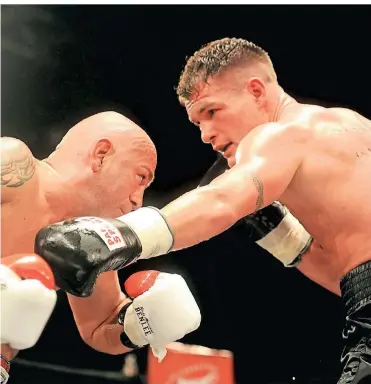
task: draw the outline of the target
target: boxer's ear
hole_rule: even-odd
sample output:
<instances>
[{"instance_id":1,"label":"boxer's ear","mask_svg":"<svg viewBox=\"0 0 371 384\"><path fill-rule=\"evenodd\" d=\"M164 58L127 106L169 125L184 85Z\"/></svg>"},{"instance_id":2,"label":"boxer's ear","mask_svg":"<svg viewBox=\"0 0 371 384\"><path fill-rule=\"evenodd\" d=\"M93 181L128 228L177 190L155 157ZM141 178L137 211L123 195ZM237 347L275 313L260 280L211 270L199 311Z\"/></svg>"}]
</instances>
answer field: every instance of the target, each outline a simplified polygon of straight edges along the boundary
<instances>
[{"instance_id":1,"label":"boxer's ear","mask_svg":"<svg viewBox=\"0 0 371 384\"><path fill-rule=\"evenodd\" d=\"M248 81L246 85L248 90L253 96L258 104L261 103L266 93L266 91L264 83L260 79L256 77L251 77Z\"/></svg>"},{"instance_id":2,"label":"boxer's ear","mask_svg":"<svg viewBox=\"0 0 371 384\"><path fill-rule=\"evenodd\" d=\"M112 143L109 139L105 138L101 138L103 139L98 140L93 146L91 150L91 168L93 172L97 172L102 168L104 159L106 155L110 152L113 147Z\"/></svg>"}]
</instances>

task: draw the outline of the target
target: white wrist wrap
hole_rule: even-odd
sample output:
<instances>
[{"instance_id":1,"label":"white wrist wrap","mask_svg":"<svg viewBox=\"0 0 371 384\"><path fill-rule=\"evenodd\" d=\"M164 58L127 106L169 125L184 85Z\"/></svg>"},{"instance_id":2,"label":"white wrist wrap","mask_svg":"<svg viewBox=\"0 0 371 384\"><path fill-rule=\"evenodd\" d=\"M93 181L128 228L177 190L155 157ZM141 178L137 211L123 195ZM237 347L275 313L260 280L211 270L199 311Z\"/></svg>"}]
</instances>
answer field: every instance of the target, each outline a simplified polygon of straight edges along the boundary
<instances>
[{"instance_id":1,"label":"white wrist wrap","mask_svg":"<svg viewBox=\"0 0 371 384\"><path fill-rule=\"evenodd\" d=\"M173 245L173 235L166 221L158 210L152 207L144 207L117 218L119 220L126 224L137 234L142 246L142 252L139 259L146 259L162 255L168 253L171 249Z\"/></svg>"},{"instance_id":2,"label":"white wrist wrap","mask_svg":"<svg viewBox=\"0 0 371 384\"><path fill-rule=\"evenodd\" d=\"M8 372L2 367L0 367L0 383L2 384L6 384L8 382L9 376Z\"/></svg>"},{"instance_id":3,"label":"white wrist wrap","mask_svg":"<svg viewBox=\"0 0 371 384\"><path fill-rule=\"evenodd\" d=\"M286 266L294 266L293 263L306 249L310 243L312 239L310 235L296 218L289 212L288 212L276 228L275 228L264 237L256 243L282 262Z\"/></svg>"}]
</instances>

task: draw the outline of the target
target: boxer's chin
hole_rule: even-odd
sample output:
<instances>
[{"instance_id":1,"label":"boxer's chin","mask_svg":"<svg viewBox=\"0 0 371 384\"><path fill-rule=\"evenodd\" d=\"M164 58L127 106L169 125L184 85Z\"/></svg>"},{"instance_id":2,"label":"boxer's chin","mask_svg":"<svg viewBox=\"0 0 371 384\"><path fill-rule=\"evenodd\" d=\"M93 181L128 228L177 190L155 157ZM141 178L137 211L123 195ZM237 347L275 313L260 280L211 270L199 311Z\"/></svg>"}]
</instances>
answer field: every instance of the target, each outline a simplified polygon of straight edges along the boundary
<instances>
[{"instance_id":1,"label":"boxer's chin","mask_svg":"<svg viewBox=\"0 0 371 384\"><path fill-rule=\"evenodd\" d=\"M227 160L229 168L231 168L235 165L236 161L235 160L235 156L233 155L231 155Z\"/></svg>"},{"instance_id":2,"label":"boxer's chin","mask_svg":"<svg viewBox=\"0 0 371 384\"><path fill-rule=\"evenodd\" d=\"M132 211L136 209L135 208L132 202L128 199L123 203L120 208L121 213L120 217L123 214L127 214Z\"/></svg>"}]
</instances>

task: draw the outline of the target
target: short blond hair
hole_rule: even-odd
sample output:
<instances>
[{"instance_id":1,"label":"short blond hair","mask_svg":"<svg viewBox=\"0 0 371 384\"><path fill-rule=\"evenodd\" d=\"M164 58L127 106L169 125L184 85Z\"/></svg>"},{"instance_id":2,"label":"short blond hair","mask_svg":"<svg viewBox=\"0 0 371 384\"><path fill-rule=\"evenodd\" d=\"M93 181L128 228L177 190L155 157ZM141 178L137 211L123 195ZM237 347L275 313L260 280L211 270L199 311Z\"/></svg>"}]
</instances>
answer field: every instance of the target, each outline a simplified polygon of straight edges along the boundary
<instances>
[{"instance_id":1,"label":"short blond hair","mask_svg":"<svg viewBox=\"0 0 371 384\"><path fill-rule=\"evenodd\" d=\"M253 43L241 38L224 38L222 39L213 41L203 46L188 59L180 77L177 88L177 94L180 101L183 105L189 99L195 90L195 87L201 82L206 83L209 76L215 76L219 74L223 71L229 68L259 62L267 63L270 68L268 80L277 81L277 77L271 60L268 54L265 50Z\"/></svg>"}]
</instances>

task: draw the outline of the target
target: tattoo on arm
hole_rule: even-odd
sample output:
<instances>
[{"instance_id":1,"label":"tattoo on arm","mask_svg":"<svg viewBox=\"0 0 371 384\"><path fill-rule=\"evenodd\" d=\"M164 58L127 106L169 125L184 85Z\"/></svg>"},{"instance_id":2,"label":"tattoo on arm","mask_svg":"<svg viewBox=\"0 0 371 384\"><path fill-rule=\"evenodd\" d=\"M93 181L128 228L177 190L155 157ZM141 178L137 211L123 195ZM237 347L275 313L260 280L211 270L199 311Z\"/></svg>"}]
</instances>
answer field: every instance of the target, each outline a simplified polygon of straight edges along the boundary
<instances>
[{"instance_id":1,"label":"tattoo on arm","mask_svg":"<svg viewBox=\"0 0 371 384\"><path fill-rule=\"evenodd\" d=\"M263 206L264 202L264 189L263 184L259 177L255 175L253 177L253 182L258 192L258 195L256 203L256 207L255 212L259 211Z\"/></svg>"},{"instance_id":2,"label":"tattoo on arm","mask_svg":"<svg viewBox=\"0 0 371 384\"><path fill-rule=\"evenodd\" d=\"M30 152L19 149L19 150L2 159L1 170L1 185L11 188L15 188L20 187L32 178L35 172L35 164L33 156Z\"/></svg>"}]
</instances>

